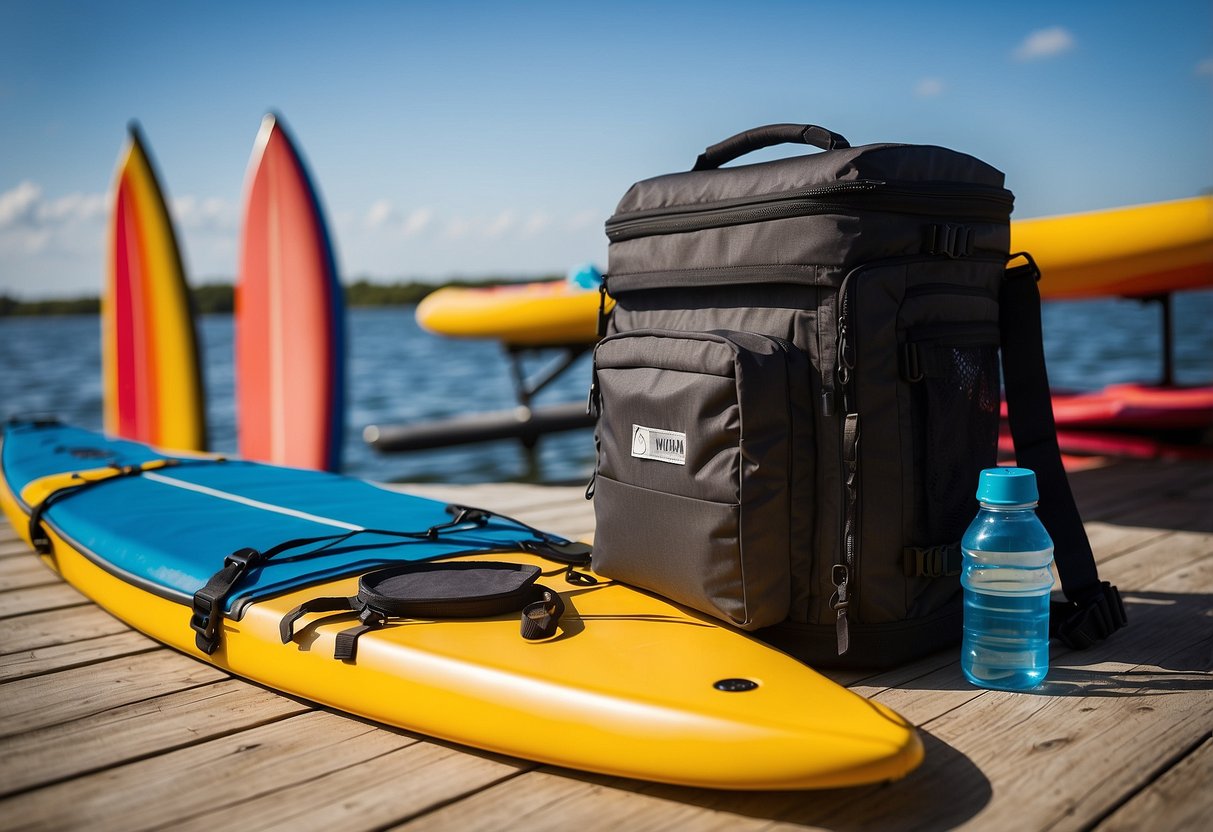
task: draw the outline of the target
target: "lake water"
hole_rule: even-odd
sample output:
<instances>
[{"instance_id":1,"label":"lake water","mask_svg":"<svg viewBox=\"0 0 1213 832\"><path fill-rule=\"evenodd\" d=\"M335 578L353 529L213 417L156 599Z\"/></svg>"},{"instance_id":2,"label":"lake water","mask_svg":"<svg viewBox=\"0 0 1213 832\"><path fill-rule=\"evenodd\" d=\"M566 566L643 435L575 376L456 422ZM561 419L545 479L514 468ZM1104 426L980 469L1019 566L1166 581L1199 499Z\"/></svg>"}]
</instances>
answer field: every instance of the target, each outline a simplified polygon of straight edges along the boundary
<instances>
[{"instance_id":1,"label":"lake water","mask_svg":"<svg viewBox=\"0 0 1213 832\"><path fill-rule=\"evenodd\" d=\"M512 407L515 403L507 359L495 342L446 340L423 332L415 323L413 307L348 310L349 349L346 439L343 454L345 472L370 479L462 482L524 480L554 483L585 481L595 461L591 431L583 430L543 437L535 453L528 453L517 442L507 441L403 454L378 455L361 440L364 425L407 423ZM82 427L101 429L100 323L96 315L28 318L0 318L0 416L45 412ZM1050 379L1054 387L1089 390L1124 381L1154 382L1161 374L1161 315L1158 305L1114 299L1046 303L1043 314ZM204 355L212 450L234 454L237 446L233 398L232 317L206 315L200 319L200 339ZM1213 290L1177 294L1174 305L1177 380L1184 384L1213 383ZM589 359L587 355L535 400L540 404L584 400L589 381ZM531 366L537 368L551 359L539 357Z\"/></svg>"}]
</instances>

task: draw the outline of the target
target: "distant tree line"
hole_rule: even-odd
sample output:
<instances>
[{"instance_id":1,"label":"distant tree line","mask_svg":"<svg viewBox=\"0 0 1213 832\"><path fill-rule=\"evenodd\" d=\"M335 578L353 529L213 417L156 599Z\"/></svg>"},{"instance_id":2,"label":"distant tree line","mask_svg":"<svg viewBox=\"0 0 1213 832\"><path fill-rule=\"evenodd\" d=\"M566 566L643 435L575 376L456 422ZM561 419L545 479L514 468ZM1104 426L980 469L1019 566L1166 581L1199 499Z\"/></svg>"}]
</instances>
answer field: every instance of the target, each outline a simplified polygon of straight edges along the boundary
<instances>
[{"instance_id":1,"label":"distant tree line","mask_svg":"<svg viewBox=\"0 0 1213 832\"><path fill-rule=\"evenodd\" d=\"M433 283L417 281L402 281L388 284L378 283L363 278L345 286L345 300L348 307L369 307L402 306L415 304L440 287ZM98 314L100 307L99 297L84 297L25 301L0 293L0 317L93 314ZM190 288L194 311L199 314L218 314L231 313L234 308L234 287L231 283L214 282ZM478 279L456 279L443 284L470 287L485 287L518 281L498 277ZM556 279L558 275L549 275L533 279Z\"/></svg>"}]
</instances>

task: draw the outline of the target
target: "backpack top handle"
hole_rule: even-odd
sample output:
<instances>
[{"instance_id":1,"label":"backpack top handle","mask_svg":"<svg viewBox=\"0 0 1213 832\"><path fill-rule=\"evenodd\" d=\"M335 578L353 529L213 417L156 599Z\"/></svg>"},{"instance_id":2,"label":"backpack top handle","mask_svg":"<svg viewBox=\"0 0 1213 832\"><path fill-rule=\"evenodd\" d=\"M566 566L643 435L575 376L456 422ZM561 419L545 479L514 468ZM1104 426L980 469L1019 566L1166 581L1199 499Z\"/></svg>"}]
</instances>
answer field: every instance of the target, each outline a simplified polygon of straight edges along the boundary
<instances>
[{"instance_id":1,"label":"backpack top handle","mask_svg":"<svg viewBox=\"0 0 1213 832\"><path fill-rule=\"evenodd\" d=\"M761 126L735 135L709 147L698 157L692 171L712 170L743 155L765 147L787 143L805 144L825 150L849 148L850 144L843 136L820 126L813 125L784 123Z\"/></svg>"}]
</instances>

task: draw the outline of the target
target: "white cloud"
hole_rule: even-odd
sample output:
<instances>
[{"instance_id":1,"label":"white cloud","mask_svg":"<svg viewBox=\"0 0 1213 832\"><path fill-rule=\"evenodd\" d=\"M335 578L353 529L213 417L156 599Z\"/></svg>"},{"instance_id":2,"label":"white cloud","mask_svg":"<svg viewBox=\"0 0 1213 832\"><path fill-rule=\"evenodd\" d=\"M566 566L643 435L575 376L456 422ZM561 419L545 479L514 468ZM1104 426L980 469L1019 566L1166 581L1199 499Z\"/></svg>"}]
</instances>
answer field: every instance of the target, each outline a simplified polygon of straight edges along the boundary
<instances>
[{"instance_id":1,"label":"white cloud","mask_svg":"<svg viewBox=\"0 0 1213 832\"><path fill-rule=\"evenodd\" d=\"M393 221L398 216L391 201L385 198L372 203L365 216L365 225L371 229L379 229Z\"/></svg>"},{"instance_id":2,"label":"white cloud","mask_svg":"<svg viewBox=\"0 0 1213 832\"><path fill-rule=\"evenodd\" d=\"M23 255L35 255L50 251L76 251L92 247L94 239L100 239L108 211L109 198L104 194L71 193L54 199L46 199L42 186L27 180L0 194L0 250Z\"/></svg>"},{"instance_id":3,"label":"white cloud","mask_svg":"<svg viewBox=\"0 0 1213 832\"><path fill-rule=\"evenodd\" d=\"M499 238L505 234L514 224L516 220L516 213L511 209L506 209L499 214L492 220L487 225L484 230L484 236L491 239Z\"/></svg>"},{"instance_id":4,"label":"white cloud","mask_svg":"<svg viewBox=\"0 0 1213 832\"><path fill-rule=\"evenodd\" d=\"M453 240L464 239L473 229L474 225L473 221L464 217L455 217L448 221L444 230L443 235L446 239Z\"/></svg>"},{"instance_id":5,"label":"white cloud","mask_svg":"<svg viewBox=\"0 0 1213 832\"><path fill-rule=\"evenodd\" d=\"M0 194L0 278L23 294L33 291L69 291L89 285L105 268L107 226L114 196L106 193L70 193L49 198L38 183L25 181ZM196 268L186 270L199 275L233 275L240 211L235 203L223 198L186 195L171 200L169 210L183 252Z\"/></svg>"},{"instance_id":6,"label":"white cloud","mask_svg":"<svg viewBox=\"0 0 1213 832\"><path fill-rule=\"evenodd\" d=\"M239 212L235 205L219 197L199 198L190 194L172 199L171 211L174 224L176 228L222 234L236 232L240 221ZM108 206L102 205L102 216Z\"/></svg>"},{"instance_id":7,"label":"white cloud","mask_svg":"<svg viewBox=\"0 0 1213 832\"><path fill-rule=\"evenodd\" d=\"M1202 76L1213 76L1213 57L1206 58L1198 62L1195 68L1195 74Z\"/></svg>"},{"instance_id":8,"label":"white cloud","mask_svg":"<svg viewBox=\"0 0 1213 832\"><path fill-rule=\"evenodd\" d=\"M579 231L593 226L598 217L598 213L592 210L586 209L577 212L571 215L565 223L565 228L570 231Z\"/></svg>"},{"instance_id":9,"label":"white cloud","mask_svg":"<svg viewBox=\"0 0 1213 832\"><path fill-rule=\"evenodd\" d=\"M403 216L390 199L382 198L375 201L364 214L361 222L363 229L379 233L384 239L397 238L409 238L417 236L430 225L434 217L432 209L428 208L413 209L407 216Z\"/></svg>"},{"instance_id":10,"label":"white cloud","mask_svg":"<svg viewBox=\"0 0 1213 832\"><path fill-rule=\"evenodd\" d=\"M552 217L544 211L536 211L529 216L523 225L521 231L522 237L532 237L537 235L546 229L552 224Z\"/></svg>"},{"instance_id":11,"label":"white cloud","mask_svg":"<svg viewBox=\"0 0 1213 832\"><path fill-rule=\"evenodd\" d=\"M914 96L922 98L938 97L944 91L945 87L943 82L937 78L923 78L914 86Z\"/></svg>"},{"instance_id":12,"label":"white cloud","mask_svg":"<svg viewBox=\"0 0 1213 832\"><path fill-rule=\"evenodd\" d=\"M21 225L32 225L36 223L38 216L38 208L42 195L41 187L29 181L23 181L14 188L0 194L0 229L6 229Z\"/></svg>"},{"instance_id":13,"label":"white cloud","mask_svg":"<svg viewBox=\"0 0 1213 832\"><path fill-rule=\"evenodd\" d=\"M1060 25L1034 31L1015 49L1013 54L1017 61L1030 61L1057 56L1069 51L1075 47L1076 42L1072 34L1065 28Z\"/></svg>"},{"instance_id":14,"label":"white cloud","mask_svg":"<svg viewBox=\"0 0 1213 832\"><path fill-rule=\"evenodd\" d=\"M103 220L108 216L109 202L106 194L88 194L74 193L43 203L39 208L39 219L52 223L60 223L77 221L88 222Z\"/></svg>"},{"instance_id":15,"label":"white cloud","mask_svg":"<svg viewBox=\"0 0 1213 832\"><path fill-rule=\"evenodd\" d=\"M405 219L402 226L402 234L407 238L415 236L421 233L431 222L433 218L433 211L429 208L420 208L412 211Z\"/></svg>"}]
</instances>

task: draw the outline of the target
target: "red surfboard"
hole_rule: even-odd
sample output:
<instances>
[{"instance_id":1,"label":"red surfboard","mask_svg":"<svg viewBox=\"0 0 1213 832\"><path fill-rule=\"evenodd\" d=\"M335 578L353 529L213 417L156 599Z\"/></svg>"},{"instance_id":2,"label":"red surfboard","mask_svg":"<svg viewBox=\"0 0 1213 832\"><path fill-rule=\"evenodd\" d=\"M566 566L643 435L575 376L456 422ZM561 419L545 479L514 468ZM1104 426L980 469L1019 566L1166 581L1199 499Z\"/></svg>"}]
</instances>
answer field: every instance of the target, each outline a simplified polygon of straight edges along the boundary
<instances>
[{"instance_id":1,"label":"red surfboard","mask_svg":"<svg viewBox=\"0 0 1213 832\"><path fill-rule=\"evenodd\" d=\"M288 466L328 470L339 469L343 427L344 391L344 305L332 247L315 188L293 142L278 117L266 115L257 138L246 182L245 204L235 316L236 392L240 455L246 458Z\"/></svg>"}]
</instances>

